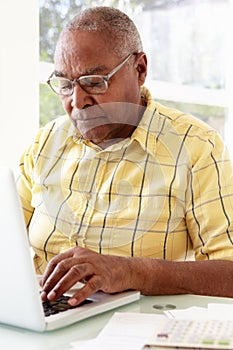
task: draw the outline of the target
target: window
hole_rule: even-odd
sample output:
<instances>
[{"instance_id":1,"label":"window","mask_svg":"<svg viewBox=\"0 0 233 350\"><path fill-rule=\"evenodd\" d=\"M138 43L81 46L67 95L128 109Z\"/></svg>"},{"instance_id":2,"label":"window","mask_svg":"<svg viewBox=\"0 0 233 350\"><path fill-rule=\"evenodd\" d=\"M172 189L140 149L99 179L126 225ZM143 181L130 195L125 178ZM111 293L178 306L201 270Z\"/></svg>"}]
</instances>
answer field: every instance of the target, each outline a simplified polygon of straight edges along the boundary
<instances>
[{"instance_id":1,"label":"window","mask_svg":"<svg viewBox=\"0 0 233 350\"><path fill-rule=\"evenodd\" d=\"M229 125L229 101L227 93L228 85L226 78L227 74L227 64L226 59L229 55L228 36L226 35L229 31L227 18L232 4L230 0L206 0L202 1L190 0L176 0L170 1L166 0L140 1L106 1L98 1L98 5L109 5L117 7L129 14L134 20L142 37L144 49L148 56L149 66L147 84L155 99L164 104L176 107L185 112L189 112L202 119L218 130L226 141L230 140L227 132ZM40 0L41 26L42 30L40 39L41 51L41 58L52 63L52 54L59 30L63 27L67 20L81 8L96 5L96 1L66 1L56 0L52 1ZM54 118L63 112L59 99L51 93L47 87L41 84L41 104L40 115L42 124L50 118ZM49 23L53 24L49 27L45 25Z\"/></svg>"}]
</instances>

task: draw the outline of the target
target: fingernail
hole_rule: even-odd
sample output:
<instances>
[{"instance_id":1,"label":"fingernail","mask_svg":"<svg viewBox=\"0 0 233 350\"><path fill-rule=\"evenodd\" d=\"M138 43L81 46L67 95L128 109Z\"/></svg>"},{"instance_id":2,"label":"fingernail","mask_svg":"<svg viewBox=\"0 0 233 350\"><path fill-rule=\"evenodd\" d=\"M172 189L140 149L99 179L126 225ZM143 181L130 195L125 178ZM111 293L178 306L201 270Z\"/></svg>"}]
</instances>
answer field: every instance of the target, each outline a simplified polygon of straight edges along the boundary
<instances>
[{"instance_id":1,"label":"fingernail","mask_svg":"<svg viewBox=\"0 0 233 350\"><path fill-rule=\"evenodd\" d=\"M56 295L56 292L55 291L51 291L47 296L48 299L51 300L55 299Z\"/></svg>"},{"instance_id":2,"label":"fingernail","mask_svg":"<svg viewBox=\"0 0 233 350\"><path fill-rule=\"evenodd\" d=\"M42 300L45 301L47 299L47 295L45 291L42 291L40 295Z\"/></svg>"},{"instance_id":3,"label":"fingernail","mask_svg":"<svg viewBox=\"0 0 233 350\"><path fill-rule=\"evenodd\" d=\"M69 304L72 306L76 306L77 304L77 299L76 298L73 298L69 299Z\"/></svg>"}]
</instances>

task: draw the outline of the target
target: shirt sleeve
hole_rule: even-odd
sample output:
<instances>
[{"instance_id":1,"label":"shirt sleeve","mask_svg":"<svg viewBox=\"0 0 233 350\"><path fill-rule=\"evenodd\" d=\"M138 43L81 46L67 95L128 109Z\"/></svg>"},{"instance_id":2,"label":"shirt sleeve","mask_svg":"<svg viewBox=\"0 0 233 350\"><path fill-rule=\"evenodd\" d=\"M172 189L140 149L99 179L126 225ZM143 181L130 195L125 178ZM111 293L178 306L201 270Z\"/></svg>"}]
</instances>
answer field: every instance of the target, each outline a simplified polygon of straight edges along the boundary
<instances>
[{"instance_id":1,"label":"shirt sleeve","mask_svg":"<svg viewBox=\"0 0 233 350\"><path fill-rule=\"evenodd\" d=\"M220 136L213 132L207 140L207 146L202 151L202 155L194 164L189 174L189 187L187 193L187 207L186 220L188 229L193 243L193 247L196 260L213 259L218 259L233 260L233 169L229 154Z\"/></svg>"},{"instance_id":2,"label":"shirt sleeve","mask_svg":"<svg viewBox=\"0 0 233 350\"><path fill-rule=\"evenodd\" d=\"M17 180L17 188L20 198L22 205L25 220L27 228L29 227L34 211L32 204L31 206L32 198L33 176L35 161L38 151L38 147L40 136L41 131L39 131L34 141L26 151L22 155L20 159L20 172L19 176Z\"/></svg>"}]
</instances>

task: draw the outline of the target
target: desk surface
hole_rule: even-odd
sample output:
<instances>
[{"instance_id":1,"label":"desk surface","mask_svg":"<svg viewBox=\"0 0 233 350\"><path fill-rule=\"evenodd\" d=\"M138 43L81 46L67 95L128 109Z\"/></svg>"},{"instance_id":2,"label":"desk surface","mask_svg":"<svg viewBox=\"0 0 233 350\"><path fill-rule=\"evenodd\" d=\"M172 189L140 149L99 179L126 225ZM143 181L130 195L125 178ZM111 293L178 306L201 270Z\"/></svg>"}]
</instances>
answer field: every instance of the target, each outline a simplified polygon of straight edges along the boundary
<instances>
[{"instance_id":1,"label":"desk surface","mask_svg":"<svg viewBox=\"0 0 233 350\"><path fill-rule=\"evenodd\" d=\"M9 350L61 350L66 350L71 349L70 343L79 340L90 339L96 337L103 327L104 327L115 311L122 312L136 312L160 314L164 312L158 309L168 304L174 305L178 309L194 306L207 307L207 304L211 302L218 303L228 303L233 304L233 299L227 298L208 297L193 295L172 295L170 296L150 296L148 297L142 296L140 300L128 305L85 320L60 330L44 333L38 333L8 326L0 325L0 349Z\"/></svg>"}]
</instances>

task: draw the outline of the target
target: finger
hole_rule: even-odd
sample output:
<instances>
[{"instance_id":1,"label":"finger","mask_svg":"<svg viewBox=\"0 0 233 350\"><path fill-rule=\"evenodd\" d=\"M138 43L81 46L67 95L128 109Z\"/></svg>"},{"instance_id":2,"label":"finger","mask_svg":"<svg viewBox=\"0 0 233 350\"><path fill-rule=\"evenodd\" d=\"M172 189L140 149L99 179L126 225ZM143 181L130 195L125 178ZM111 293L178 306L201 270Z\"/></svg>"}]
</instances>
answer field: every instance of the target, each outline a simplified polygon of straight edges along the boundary
<instances>
[{"instance_id":1,"label":"finger","mask_svg":"<svg viewBox=\"0 0 233 350\"><path fill-rule=\"evenodd\" d=\"M54 271L59 263L63 260L73 256L73 251L69 250L63 253L59 254L52 259L51 260L48 264L42 278L40 282L41 287L43 287L44 286L46 282Z\"/></svg>"},{"instance_id":2,"label":"finger","mask_svg":"<svg viewBox=\"0 0 233 350\"><path fill-rule=\"evenodd\" d=\"M89 277L93 272L91 265L88 263L78 264L73 260L75 259L70 259L70 264L66 266L66 273L60 278L58 280L54 285L54 283L53 279L51 282L52 288L47 287L47 283L46 283L44 291L47 293L47 297L49 300L53 300L60 297L60 296L66 292L76 283L83 280L84 279L89 278ZM59 263L63 265L63 262ZM56 279L57 281L57 277L56 275ZM55 269L54 274L56 271Z\"/></svg>"},{"instance_id":3,"label":"finger","mask_svg":"<svg viewBox=\"0 0 233 350\"><path fill-rule=\"evenodd\" d=\"M47 297L47 293L43 291L41 291L40 296L42 301L47 301L48 300Z\"/></svg>"},{"instance_id":4,"label":"finger","mask_svg":"<svg viewBox=\"0 0 233 350\"><path fill-rule=\"evenodd\" d=\"M77 259L76 259L72 257L70 258L64 259L57 263L56 263L55 267L50 270L51 272L50 274L45 281L42 287L43 291L47 293L49 293L56 285L66 274L69 270L71 268L76 264L77 264Z\"/></svg>"},{"instance_id":5,"label":"finger","mask_svg":"<svg viewBox=\"0 0 233 350\"><path fill-rule=\"evenodd\" d=\"M54 300L57 296L55 293L55 289L53 295L51 292L56 285L58 290L59 288L59 284L61 284L63 278L67 273L73 266L73 265L77 264L77 259L73 258L68 259L61 260L59 263L57 263L55 267L44 283L42 290L43 294L40 295L44 297L46 293L46 297L49 293L50 295L50 300ZM69 285L66 290L66 286L64 289L65 293L69 288Z\"/></svg>"},{"instance_id":6,"label":"finger","mask_svg":"<svg viewBox=\"0 0 233 350\"><path fill-rule=\"evenodd\" d=\"M100 277L101 276L93 275L85 285L83 288L82 288L70 298L68 302L71 306L75 306L79 304L83 301L89 297L93 294L102 289L103 283Z\"/></svg>"},{"instance_id":7,"label":"finger","mask_svg":"<svg viewBox=\"0 0 233 350\"><path fill-rule=\"evenodd\" d=\"M49 269L50 273L48 276L45 276L43 283L41 281L40 285L42 289L40 295L42 300L44 301L48 300L48 294L51 293L49 298L50 300L57 299L55 298L59 296L54 293L52 295L51 291L67 272L69 269L74 263L73 257L69 259L63 260L54 265L56 267ZM53 263L52 261L51 264Z\"/></svg>"}]
</instances>

